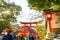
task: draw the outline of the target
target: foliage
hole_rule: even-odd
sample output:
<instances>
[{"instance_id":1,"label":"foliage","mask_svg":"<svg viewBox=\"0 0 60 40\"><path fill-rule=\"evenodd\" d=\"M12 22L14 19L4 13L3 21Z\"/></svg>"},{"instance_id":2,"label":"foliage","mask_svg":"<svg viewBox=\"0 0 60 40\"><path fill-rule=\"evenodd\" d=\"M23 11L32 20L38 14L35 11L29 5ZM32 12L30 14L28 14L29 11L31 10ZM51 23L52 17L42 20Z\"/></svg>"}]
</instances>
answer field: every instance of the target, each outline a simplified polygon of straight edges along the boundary
<instances>
[{"instance_id":1,"label":"foliage","mask_svg":"<svg viewBox=\"0 0 60 40\"><path fill-rule=\"evenodd\" d=\"M56 14L57 18L57 22L55 23L60 24L60 12L57 12Z\"/></svg>"},{"instance_id":2,"label":"foliage","mask_svg":"<svg viewBox=\"0 0 60 40\"><path fill-rule=\"evenodd\" d=\"M29 4L30 8L34 9L35 10L41 11L43 9L51 8L59 10L60 8L60 0L27 0Z\"/></svg>"},{"instance_id":3,"label":"foliage","mask_svg":"<svg viewBox=\"0 0 60 40\"><path fill-rule=\"evenodd\" d=\"M50 8L54 10L56 13L57 14L56 15L60 17L60 14L59 16L60 13L57 13L58 12L60 12L60 0L27 0L28 4L29 2L29 6L32 10L33 9L37 11L41 11L45 9L50 9ZM58 21L59 23L60 18Z\"/></svg>"},{"instance_id":4,"label":"foliage","mask_svg":"<svg viewBox=\"0 0 60 40\"><path fill-rule=\"evenodd\" d=\"M46 37L46 30L45 26L41 25L36 25L35 28L37 32L38 32L40 37L41 37L41 40L44 39L45 35Z\"/></svg>"},{"instance_id":5,"label":"foliage","mask_svg":"<svg viewBox=\"0 0 60 40\"><path fill-rule=\"evenodd\" d=\"M0 0L0 4L1 4L3 0Z\"/></svg>"},{"instance_id":6,"label":"foliage","mask_svg":"<svg viewBox=\"0 0 60 40\"><path fill-rule=\"evenodd\" d=\"M4 26L2 21L0 21L0 33L1 33Z\"/></svg>"},{"instance_id":7,"label":"foliage","mask_svg":"<svg viewBox=\"0 0 60 40\"><path fill-rule=\"evenodd\" d=\"M14 3L12 4L4 2L4 0L0 0L1 2L0 2L0 14L2 14L0 15L0 19L4 19L2 20L3 23L2 23L2 25L1 25L1 23L0 24L1 26L0 27L3 27L3 28L1 28L3 30L3 29L5 26L11 27L11 25L10 22L16 22L17 21L15 16L19 15L21 10L21 7L17 5L15 5ZM4 26L2 26L3 24Z\"/></svg>"},{"instance_id":8,"label":"foliage","mask_svg":"<svg viewBox=\"0 0 60 40\"><path fill-rule=\"evenodd\" d=\"M2 2L0 5L0 12L2 16L3 19L7 19L11 21L15 21L16 17L15 16L20 14L21 8L20 6L16 5L13 3L14 4L7 3L3 1ZM4 11L9 11L9 13L8 13ZM2 4L3 4L3 5L2 6ZM5 13L4 14L4 12L5 12Z\"/></svg>"}]
</instances>

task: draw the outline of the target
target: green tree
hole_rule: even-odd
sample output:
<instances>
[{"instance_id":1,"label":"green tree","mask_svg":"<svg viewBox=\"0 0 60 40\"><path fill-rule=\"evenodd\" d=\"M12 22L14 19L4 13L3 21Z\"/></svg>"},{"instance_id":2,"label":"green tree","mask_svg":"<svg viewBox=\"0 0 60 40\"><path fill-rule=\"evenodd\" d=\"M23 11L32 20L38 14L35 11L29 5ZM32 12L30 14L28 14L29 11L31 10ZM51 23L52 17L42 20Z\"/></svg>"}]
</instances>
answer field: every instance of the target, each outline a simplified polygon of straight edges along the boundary
<instances>
[{"instance_id":1,"label":"green tree","mask_svg":"<svg viewBox=\"0 0 60 40\"><path fill-rule=\"evenodd\" d=\"M49 9L51 8L57 13L55 13L59 18L58 17L58 22L56 23L60 23L60 14L59 16L60 12L60 0L27 0L28 4L29 2L29 6L32 10L33 9L37 11L41 11L45 9Z\"/></svg>"},{"instance_id":2,"label":"green tree","mask_svg":"<svg viewBox=\"0 0 60 40\"><path fill-rule=\"evenodd\" d=\"M4 0L0 0L1 1L0 4L0 19L4 19L2 21L3 23L1 24L5 25L3 26L0 24L1 26L0 27L2 27L3 27L3 28L1 28L3 31L4 28L5 27L8 26L6 27L11 27L10 21L11 22L16 22L17 21L15 16L19 15L21 10L21 7L17 5L13 4L15 3L12 4L4 2Z\"/></svg>"},{"instance_id":3,"label":"green tree","mask_svg":"<svg viewBox=\"0 0 60 40\"><path fill-rule=\"evenodd\" d=\"M30 8L34 9L35 10L41 11L43 9L52 8L58 10L60 9L60 0L27 0L29 4Z\"/></svg>"},{"instance_id":4,"label":"green tree","mask_svg":"<svg viewBox=\"0 0 60 40\"><path fill-rule=\"evenodd\" d=\"M3 0L0 0L0 4L1 4Z\"/></svg>"},{"instance_id":5,"label":"green tree","mask_svg":"<svg viewBox=\"0 0 60 40\"><path fill-rule=\"evenodd\" d=\"M43 40L45 38L46 34L46 30L45 26L44 26L40 23L38 24L34 27L39 34L40 37L41 35L41 40Z\"/></svg>"}]
</instances>

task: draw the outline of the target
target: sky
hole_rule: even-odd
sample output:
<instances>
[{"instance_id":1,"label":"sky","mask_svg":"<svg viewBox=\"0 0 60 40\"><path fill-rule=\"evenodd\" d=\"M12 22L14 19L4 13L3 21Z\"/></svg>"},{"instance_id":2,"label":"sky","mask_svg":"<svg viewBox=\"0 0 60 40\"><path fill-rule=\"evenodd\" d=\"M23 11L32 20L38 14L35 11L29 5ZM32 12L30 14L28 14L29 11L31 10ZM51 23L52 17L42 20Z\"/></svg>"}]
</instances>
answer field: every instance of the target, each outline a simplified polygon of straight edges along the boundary
<instances>
[{"instance_id":1,"label":"sky","mask_svg":"<svg viewBox=\"0 0 60 40\"><path fill-rule=\"evenodd\" d=\"M10 0L9 2L12 3L13 2L18 5L22 7L22 11L26 13L28 13L31 11L29 7L28 8L28 4L26 0ZM4 0L7 1L8 2L8 0ZM27 11L28 9L28 12Z\"/></svg>"},{"instance_id":2,"label":"sky","mask_svg":"<svg viewBox=\"0 0 60 40\"><path fill-rule=\"evenodd\" d=\"M6 0L5 0L8 4L8 2L13 3L14 1L15 4L21 6L22 7L22 11L21 11L19 16L17 16L17 21L20 22L36 22L40 21L44 19L42 15L42 12L34 11L36 10L31 10L28 6L28 4L26 0L8 0L10 1Z\"/></svg>"}]
</instances>

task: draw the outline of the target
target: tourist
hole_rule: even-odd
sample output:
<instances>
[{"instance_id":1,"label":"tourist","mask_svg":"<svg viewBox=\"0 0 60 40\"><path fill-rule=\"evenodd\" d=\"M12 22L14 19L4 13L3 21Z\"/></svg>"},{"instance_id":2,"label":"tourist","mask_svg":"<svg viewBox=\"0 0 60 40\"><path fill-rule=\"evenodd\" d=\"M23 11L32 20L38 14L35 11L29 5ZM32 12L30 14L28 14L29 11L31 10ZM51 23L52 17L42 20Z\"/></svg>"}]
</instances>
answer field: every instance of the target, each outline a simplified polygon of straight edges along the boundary
<instances>
[{"instance_id":1,"label":"tourist","mask_svg":"<svg viewBox=\"0 0 60 40\"><path fill-rule=\"evenodd\" d=\"M29 34L26 38L26 40L29 40Z\"/></svg>"},{"instance_id":2,"label":"tourist","mask_svg":"<svg viewBox=\"0 0 60 40\"><path fill-rule=\"evenodd\" d=\"M16 37L16 32L14 32L13 34L13 38L14 40L18 37Z\"/></svg>"},{"instance_id":3,"label":"tourist","mask_svg":"<svg viewBox=\"0 0 60 40\"><path fill-rule=\"evenodd\" d=\"M32 34L29 35L29 40L34 40L34 38Z\"/></svg>"},{"instance_id":4,"label":"tourist","mask_svg":"<svg viewBox=\"0 0 60 40\"><path fill-rule=\"evenodd\" d=\"M13 36L11 35L12 33L11 29L9 32L8 30L8 34L4 36L3 36L2 40L13 40Z\"/></svg>"},{"instance_id":5,"label":"tourist","mask_svg":"<svg viewBox=\"0 0 60 40\"><path fill-rule=\"evenodd\" d=\"M21 40L25 40L24 36L25 35L21 34Z\"/></svg>"}]
</instances>

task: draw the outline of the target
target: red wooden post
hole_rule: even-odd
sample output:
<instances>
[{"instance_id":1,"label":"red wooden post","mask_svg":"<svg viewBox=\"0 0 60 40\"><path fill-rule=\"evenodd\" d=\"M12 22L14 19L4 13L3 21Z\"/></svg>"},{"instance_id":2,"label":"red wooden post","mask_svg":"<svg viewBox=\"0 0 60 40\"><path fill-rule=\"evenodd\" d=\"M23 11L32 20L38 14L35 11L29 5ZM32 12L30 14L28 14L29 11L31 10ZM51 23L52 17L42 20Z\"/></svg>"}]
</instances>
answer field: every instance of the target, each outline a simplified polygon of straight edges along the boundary
<instances>
[{"instance_id":1,"label":"red wooden post","mask_svg":"<svg viewBox=\"0 0 60 40\"><path fill-rule=\"evenodd\" d=\"M52 17L47 17L47 21L49 25L49 31L52 32L51 23Z\"/></svg>"},{"instance_id":2,"label":"red wooden post","mask_svg":"<svg viewBox=\"0 0 60 40\"><path fill-rule=\"evenodd\" d=\"M49 26L50 32L52 32L51 23L51 21L49 21Z\"/></svg>"},{"instance_id":3,"label":"red wooden post","mask_svg":"<svg viewBox=\"0 0 60 40\"><path fill-rule=\"evenodd\" d=\"M24 35L26 38L26 24L24 24Z\"/></svg>"},{"instance_id":4,"label":"red wooden post","mask_svg":"<svg viewBox=\"0 0 60 40\"><path fill-rule=\"evenodd\" d=\"M30 22L30 27L31 29L32 25Z\"/></svg>"},{"instance_id":5,"label":"red wooden post","mask_svg":"<svg viewBox=\"0 0 60 40\"><path fill-rule=\"evenodd\" d=\"M36 37L38 37L38 32L36 32Z\"/></svg>"}]
</instances>

